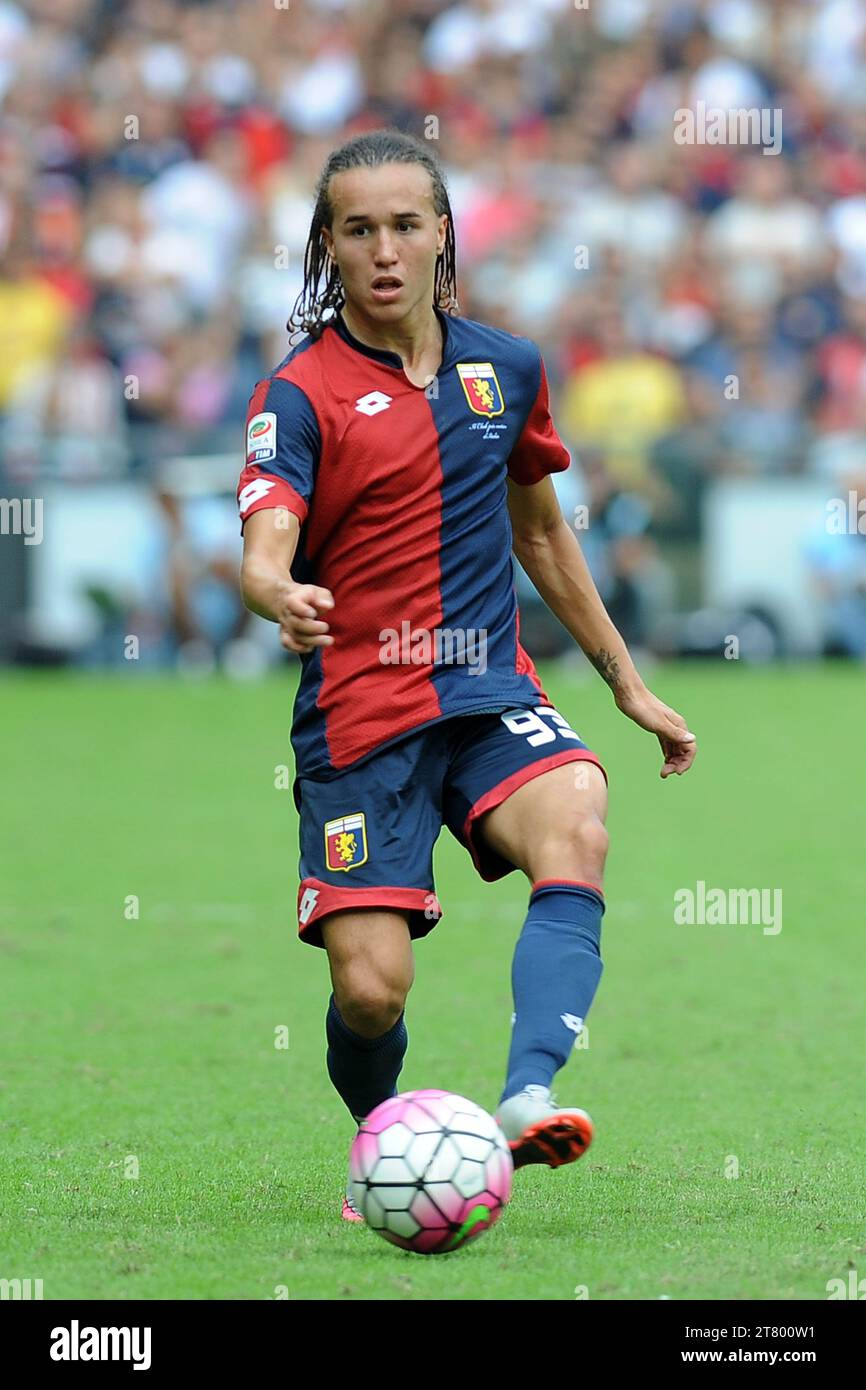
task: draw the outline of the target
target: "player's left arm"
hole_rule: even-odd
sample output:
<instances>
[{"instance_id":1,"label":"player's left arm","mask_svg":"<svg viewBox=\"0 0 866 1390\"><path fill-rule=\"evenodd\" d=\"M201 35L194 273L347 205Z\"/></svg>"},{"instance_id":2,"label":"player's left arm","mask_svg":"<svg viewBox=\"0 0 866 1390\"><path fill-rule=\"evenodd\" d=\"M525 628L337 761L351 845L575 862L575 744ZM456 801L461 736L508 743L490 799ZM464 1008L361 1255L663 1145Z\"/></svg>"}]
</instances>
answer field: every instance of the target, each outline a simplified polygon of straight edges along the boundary
<instances>
[{"instance_id":1,"label":"player's left arm","mask_svg":"<svg viewBox=\"0 0 866 1390\"><path fill-rule=\"evenodd\" d=\"M696 755L696 741L682 716L656 698L641 680L622 638L609 617L591 575L576 536L562 514L550 476L530 485L521 485L508 477L508 505L513 535L513 552L542 598L579 645L612 690L618 708L641 727L657 735L665 758L661 777L687 772Z\"/></svg>"}]
</instances>

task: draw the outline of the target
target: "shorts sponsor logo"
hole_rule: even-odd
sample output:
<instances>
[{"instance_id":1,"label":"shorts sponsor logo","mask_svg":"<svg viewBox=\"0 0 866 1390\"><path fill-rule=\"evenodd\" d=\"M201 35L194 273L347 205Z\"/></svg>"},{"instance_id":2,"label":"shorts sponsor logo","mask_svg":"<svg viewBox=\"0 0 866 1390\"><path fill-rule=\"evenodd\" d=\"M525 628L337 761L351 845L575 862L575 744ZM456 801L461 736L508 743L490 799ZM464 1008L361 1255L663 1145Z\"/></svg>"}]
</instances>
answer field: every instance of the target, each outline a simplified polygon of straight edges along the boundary
<instances>
[{"instance_id":1,"label":"shorts sponsor logo","mask_svg":"<svg viewBox=\"0 0 866 1390\"><path fill-rule=\"evenodd\" d=\"M277 418L274 412L264 412L257 415L250 420L247 431L247 464L260 463L275 460L277 450Z\"/></svg>"},{"instance_id":2,"label":"shorts sponsor logo","mask_svg":"<svg viewBox=\"0 0 866 1390\"><path fill-rule=\"evenodd\" d=\"M326 851L326 861L328 869L336 871L347 870L365 863L368 857L364 812L349 815L326 822L324 827Z\"/></svg>"}]
</instances>

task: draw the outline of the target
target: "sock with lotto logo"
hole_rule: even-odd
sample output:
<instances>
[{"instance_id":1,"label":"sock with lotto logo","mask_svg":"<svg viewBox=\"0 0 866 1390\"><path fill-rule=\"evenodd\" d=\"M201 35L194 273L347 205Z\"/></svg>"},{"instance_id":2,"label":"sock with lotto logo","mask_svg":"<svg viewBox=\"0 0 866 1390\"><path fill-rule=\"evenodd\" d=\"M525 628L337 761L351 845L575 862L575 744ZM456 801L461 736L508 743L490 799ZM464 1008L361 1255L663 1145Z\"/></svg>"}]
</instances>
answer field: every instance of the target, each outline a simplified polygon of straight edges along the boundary
<instances>
[{"instance_id":1,"label":"sock with lotto logo","mask_svg":"<svg viewBox=\"0 0 866 1390\"><path fill-rule=\"evenodd\" d=\"M603 971L599 948L604 899L600 891L590 885L568 880L543 880L531 893L527 917L515 950L512 968L512 985L515 1015L505 1086L500 1103L530 1084L550 1085L556 1073L566 1064L594 997Z\"/></svg>"},{"instance_id":2,"label":"sock with lotto logo","mask_svg":"<svg viewBox=\"0 0 866 1390\"><path fill-rule=\"evenodd\" d=\"M403 1012L390 1030L377 1038L366 1038L348 1027L341 1015L331 993L326 1021L326 1034L328 1043L327 1066L330 1079L357 1123L383 1101L396 1094L396 1085L408 1045L408 1036Z\"/></svg>"}]
</instances>

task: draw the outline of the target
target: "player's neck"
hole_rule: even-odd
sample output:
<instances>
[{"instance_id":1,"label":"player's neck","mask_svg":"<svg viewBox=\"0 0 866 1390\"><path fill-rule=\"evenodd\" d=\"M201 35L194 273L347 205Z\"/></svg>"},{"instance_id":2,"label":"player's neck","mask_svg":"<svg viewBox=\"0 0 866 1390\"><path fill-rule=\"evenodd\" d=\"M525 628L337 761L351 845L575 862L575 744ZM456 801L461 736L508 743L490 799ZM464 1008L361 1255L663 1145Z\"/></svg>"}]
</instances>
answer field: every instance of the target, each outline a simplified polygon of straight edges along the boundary
<instances>
[{"instance_id":1,"label":"player's neck","mask_svg":"<svg viewBox=\"0 0 866 1390\"><path fill-rule=\"evenodd\" d=\"M403 361L405 368L410 371L441 352L443 347L442 330L432 305L422 305L395 324L383 325L347 303L340 311L349 332L365 346L397 353Z\"/></svg>"}]
</instances>

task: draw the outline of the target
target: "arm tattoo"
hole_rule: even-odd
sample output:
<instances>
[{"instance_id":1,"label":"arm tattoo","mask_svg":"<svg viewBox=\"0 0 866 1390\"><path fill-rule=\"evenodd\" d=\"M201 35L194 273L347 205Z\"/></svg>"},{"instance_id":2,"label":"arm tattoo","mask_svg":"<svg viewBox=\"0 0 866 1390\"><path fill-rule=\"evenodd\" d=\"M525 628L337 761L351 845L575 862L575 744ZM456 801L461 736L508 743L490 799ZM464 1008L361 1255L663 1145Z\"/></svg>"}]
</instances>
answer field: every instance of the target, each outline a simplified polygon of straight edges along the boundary
<instances>
[{"instance_id":1,"label":"arm tattoo","mask_svg":"<svg viewBox=\"0 0 866 1390\"><path fill-rule=\"evenodd\" d=\"M617 658L611 653L601 648L596 654L589 656L590 661L609 686L614 689L619 685L621 677Z\"/></svg>"}]
</instances>

